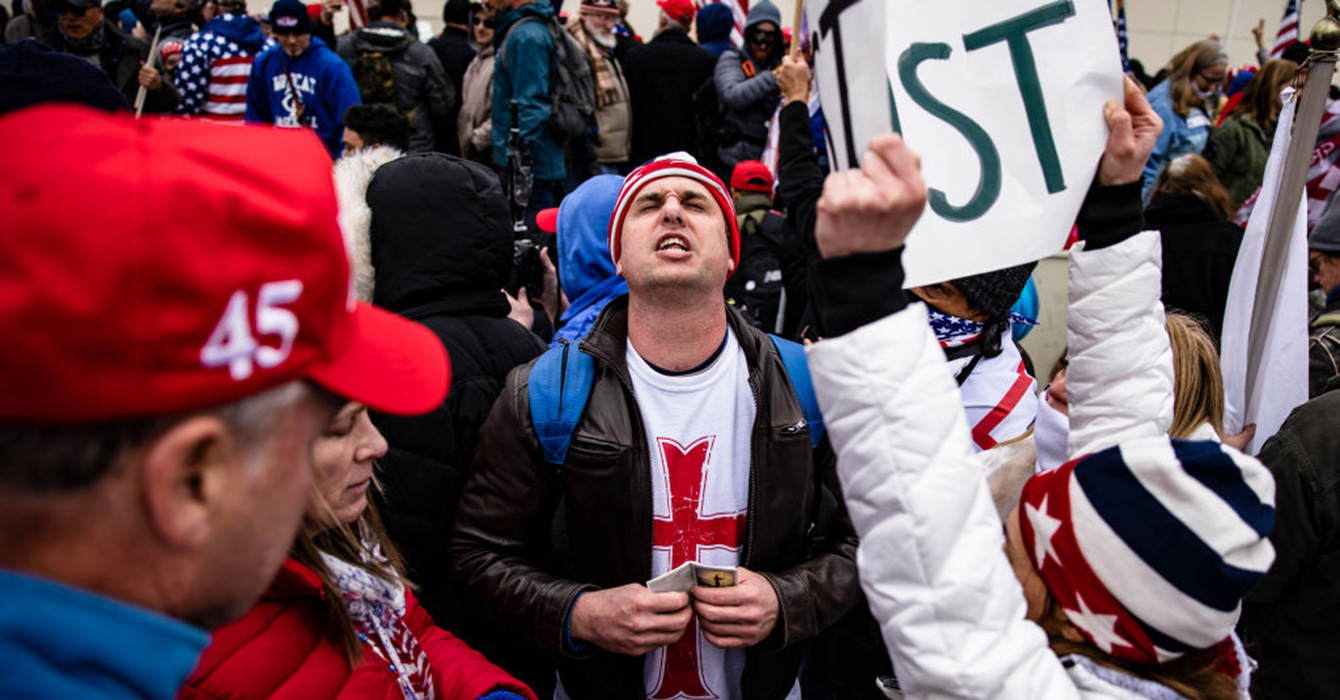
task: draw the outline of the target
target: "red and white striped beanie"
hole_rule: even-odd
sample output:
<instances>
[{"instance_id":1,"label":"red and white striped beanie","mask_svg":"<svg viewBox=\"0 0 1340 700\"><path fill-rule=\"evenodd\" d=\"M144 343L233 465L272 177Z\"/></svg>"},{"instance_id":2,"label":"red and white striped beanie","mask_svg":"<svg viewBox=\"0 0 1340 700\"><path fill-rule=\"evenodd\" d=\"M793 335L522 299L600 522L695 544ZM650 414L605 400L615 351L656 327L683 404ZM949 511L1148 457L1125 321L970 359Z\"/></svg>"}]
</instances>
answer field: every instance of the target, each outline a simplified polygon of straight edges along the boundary
<instances>
[{"instance_id":1,"label":"red and white striped beanie","mask_svg":"<svg viewBox=\"0 0 1340 700\"><path fill-rule=\"evenodd\" d=\"M1100 651L1143 664L1163 664L1190 652L1216 647L1230 635L1239 617L1241 601L1271 566L1275 552L1267 537L1273 527L1275 486L1271 474L1259 461L1214 442L1188 442L1162 436L1135 440L1073 461L1057 469L1032 476L1022 491L1019 521L1025 548L1046 586L1070 620Z\"/></svg>"},{"instance_id":2,"label":"red and white striped beanie","mask_svg":"<svg viewBox=\"0 0 1340 700\"><path fill-rule=\"evenodd\" d=\"M712 172L698 164L692 156L684 152L676 152L653 159L634 170L626 177L620 190L610 222L607 238L611 256L616 265L620 255L621 231L629 208L641 189L651 182L666 177L686 177L703 183L715 199L722 211L726 225L730 253L735 267L739 265L740 253L739 229L733 200L722 181Z\"/></svg>"}]
</instances>

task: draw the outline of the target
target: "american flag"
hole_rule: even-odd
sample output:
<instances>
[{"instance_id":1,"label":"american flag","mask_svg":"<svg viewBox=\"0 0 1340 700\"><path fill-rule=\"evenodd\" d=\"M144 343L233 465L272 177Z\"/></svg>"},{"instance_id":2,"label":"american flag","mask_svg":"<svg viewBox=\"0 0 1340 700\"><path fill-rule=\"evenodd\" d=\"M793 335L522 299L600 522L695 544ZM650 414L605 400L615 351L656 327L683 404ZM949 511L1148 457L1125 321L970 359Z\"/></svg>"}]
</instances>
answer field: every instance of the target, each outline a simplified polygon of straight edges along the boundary
<instances>
[{"instance_id":1,"label":"american flag","mask_svg":"<svg viewBox=\"0 0 1340 700\"><path fill-rule=\"evenodd\" d=\"M1124 0L1116 0L1116 9L1117 13L1116 26L1116 30L1123 70L1124 73L1130 73L1131 69L1128 49L1129 39Z\"/></svg>"},{"instance_id":2,"label":"american flag","mask_svg":"<svg viewBox=\"0 0 1340 700\"><path fill-rule=\"evenodd\" d=\"M348 0L347 3L351 31L364 27L368 22L367 15L369 0Z\"/></svg>"},{"instance_id":3,"label":"american flag","mask_svg":"<svg viewBox=\"0 0 1340 700\"><path fill-rule=\"evenodd\" d=\"M1281 20L1275 41L1269 55L1272 60L1282 58L1284 51L1294 44L1299 42L1300 38L1299 32L1301 0L1289 0Z\"/></svg>"},{"instance_id":4,"label":"american flag","mask_svg":"<svg viewBox=\"0 0 1340 700\"><path fill-rule=\"evenodd\" d=\"M724 2L731 7L734 17L734 25L730 36L733 44L737 46L743 46L744 42L743 33L743 29L747 18L749 7L749 0L719 0ZM700 9L706 5L713 3L702 0L695 0L696 6Z\"/></svg>"}]
</instances>

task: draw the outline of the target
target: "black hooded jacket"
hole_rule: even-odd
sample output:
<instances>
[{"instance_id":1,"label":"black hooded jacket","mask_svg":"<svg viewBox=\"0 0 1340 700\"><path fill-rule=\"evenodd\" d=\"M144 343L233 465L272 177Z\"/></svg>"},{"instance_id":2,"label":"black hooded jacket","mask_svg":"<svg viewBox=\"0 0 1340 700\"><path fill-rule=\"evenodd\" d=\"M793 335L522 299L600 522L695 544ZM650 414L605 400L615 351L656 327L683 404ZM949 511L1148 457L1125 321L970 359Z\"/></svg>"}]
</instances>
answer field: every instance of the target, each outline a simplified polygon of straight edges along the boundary
<instances>
[{"instance_id":1,"label":"black hooded jacket","mask_svg":"<svg viewBox=\"0 0 1340 700\"><path fill-rule=\"evenodd\" d=\"M374 304L426 325L443 341L451 361L451 387L444 404L430 414L410 418L376 414L373 419L391 446L379 475L385 490L378 505L391 537L406 557L412 580L421 585L418 598L439 625L470 641L485 620L473 619L452 590L445 551L466 471L474 455L479 431L512 368L538 356L545 348L537 337L506 316L511 307L501 291L512 268L511 218L497 176L485 166L439 153L409 155L380 167L366 190L371 216L370 243L375 275Z\"/></svg>"}]
</instances>

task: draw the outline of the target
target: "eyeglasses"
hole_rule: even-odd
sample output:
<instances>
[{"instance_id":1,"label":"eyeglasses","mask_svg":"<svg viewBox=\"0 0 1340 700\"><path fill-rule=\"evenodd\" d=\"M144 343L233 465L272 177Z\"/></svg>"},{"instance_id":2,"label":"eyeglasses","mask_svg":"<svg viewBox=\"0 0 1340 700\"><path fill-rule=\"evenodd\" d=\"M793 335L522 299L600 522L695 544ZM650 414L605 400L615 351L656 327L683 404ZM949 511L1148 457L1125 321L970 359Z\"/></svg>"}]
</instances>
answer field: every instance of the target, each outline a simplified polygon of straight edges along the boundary
<instances>
[{"instance_id":1,"label":"eyeglasses","mask_svg":"<svg viewBox=\"0 0 1340 700\"><path fill-rule=\"evenodd\" d=\"M489 29L494 29L495 24L493 19L481 16L476 16L472 18L472 24L477 26L481 25Z\"/></svg>"}]
</instances>

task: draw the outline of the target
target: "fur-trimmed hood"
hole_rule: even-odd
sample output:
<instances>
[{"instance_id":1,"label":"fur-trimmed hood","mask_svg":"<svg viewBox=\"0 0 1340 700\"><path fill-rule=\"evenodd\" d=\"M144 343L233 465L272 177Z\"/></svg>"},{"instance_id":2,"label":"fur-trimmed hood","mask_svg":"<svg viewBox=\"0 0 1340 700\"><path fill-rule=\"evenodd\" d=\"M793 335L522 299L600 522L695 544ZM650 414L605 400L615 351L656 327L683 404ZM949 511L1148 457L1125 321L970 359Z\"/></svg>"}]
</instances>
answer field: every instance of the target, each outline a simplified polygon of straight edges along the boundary
<instances>
[{"instance_id":1,"label":"fur-trimmed hood","mask_svg":"<svg viewBox=\"0 0 1340 700\"><path fill-rule=\"evenodd\" d=\"M367 187L378 168L403 156L403 152L391 146L382 145L365 149L336 161L333 173L339 209L339 222L346 238L354 273L356 291L358 299L370 303L373 297L375 273L372 263L370 238L371 212L366 200Z\"/></svg>"}]
</instances>

